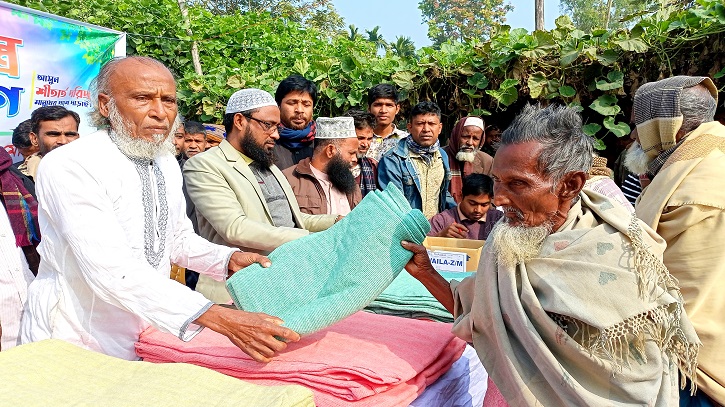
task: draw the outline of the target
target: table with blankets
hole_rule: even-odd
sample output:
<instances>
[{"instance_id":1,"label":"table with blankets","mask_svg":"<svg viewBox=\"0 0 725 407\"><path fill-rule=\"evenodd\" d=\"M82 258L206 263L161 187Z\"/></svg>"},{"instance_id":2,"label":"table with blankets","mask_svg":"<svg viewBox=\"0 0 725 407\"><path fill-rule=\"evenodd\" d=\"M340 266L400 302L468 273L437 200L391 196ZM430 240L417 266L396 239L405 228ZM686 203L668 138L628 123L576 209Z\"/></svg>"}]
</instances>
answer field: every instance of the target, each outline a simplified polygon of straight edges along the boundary
<instances>
[{"instance_id":1,"label":"table with blankets","mask_svg":"<svg viewBox=\"0 0 725 407\"><path fill-rule=\"evenodd\" d=\"M148 405L325 406L482 406L487 387L487 375L475 352L468 344L451 333L452 317L426 289L402 268L412 255L400 246L401 239L421 243L429 226L420 211L412 210L397 189L389 188L385 191L368 194L353 212L326 232L317 233L281 246L270 255L273 267L250 266L228 279L227 287L237 307L249 311L261 311L281 317L287 326L301 334L302 340L290 344L268 364L255 362L221 334L206 328L188 343L150 327L141 334L135 350L143 362L122 361L52 340L21 346L0 355L0 380L11 390L14 382L33 381L32 395L0 390L0 402L8 404L40 405L44 394L57 401L80 389L77 405ZM64 376L78 379L71 385L46 385L45 381L56 381ZM446 279L466 277L466 273L447 273ZM374 211L378 226L371 228L369 214ZM339 249L360 246L365 241L366 251ZM7 368L22 359L23 369ZM41 369L53 365L49 372ZM308 247L317 248L313 255ZM390 231L383 235L378 230Z\"/></svg>"}]
</instances>

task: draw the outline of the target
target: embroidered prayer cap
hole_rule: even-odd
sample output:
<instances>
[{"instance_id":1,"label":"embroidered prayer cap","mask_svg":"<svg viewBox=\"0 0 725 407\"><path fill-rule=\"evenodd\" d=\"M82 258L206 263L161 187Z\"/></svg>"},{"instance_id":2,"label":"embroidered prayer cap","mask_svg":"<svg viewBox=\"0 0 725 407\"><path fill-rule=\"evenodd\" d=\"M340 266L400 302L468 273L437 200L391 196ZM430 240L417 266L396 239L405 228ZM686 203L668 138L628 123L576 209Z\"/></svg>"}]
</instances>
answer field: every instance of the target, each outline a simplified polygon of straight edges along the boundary
<instances>
[{"instance_id":1,"label":"embroidered prayer cap","mask_svg":"<svg viewBox=\"0 0 725 407\"><path fill-rule=\"evenodd\" d=\"M207 140L210 140L220 142L226 138L226 132L224 127L220 125L216 124L203 124L206 131L206 136Z\"/></svg>"},{"instance_id":2,"label":"embroidered prayer cap","mask_svg":"<svg viewBox=\"0 0 725 407\"><path fill-rule=\"evenodd\" d=\"M317 128L317 132L315 136L316 139L333 139L356 138L357 136L355 131L354 120L352 117L341 117L331 118L321 117L316 120Z\"/></svg>"},{"instance_id":3,"label":"embroidered prayer cap","mask_svg":"<svg viewBox=\"0 0 725 407\"><path fill-rule=\"evenodd\" d=\"M225 114L243 112L267 106L278 106L273 96L269 92L254 88L252 88L239 90L233 94L228 101Z\"/></svg>"},{"instance_id":4,"label":"embroidered prayer cap","mask_svg":"<svg viewBox=\"0 0 725 407\"><path fill-rule=\"evenodd\" d=\"M484 123L482 119L478 117L467 117L464 126L474 126L480 128L481 130L485 130L484 125Z\"/></svg>"},{"instance_id":5,"label":"embroidered prayer cap","mask_svg":"<svg viewBox=\"0 0 725 407\"><path fill-rule=\"evenodd\" d=\"M652 158L657 157L660 153L673 147L676 143L676 135L684 121L680 106L681 93L683 89L701 84L707 88L717 103L717 89L709 77L677 76L658 81L644 84L636 91L634 99L634 118L640 144L647 155Z\"/></svg>"}]
</instances>

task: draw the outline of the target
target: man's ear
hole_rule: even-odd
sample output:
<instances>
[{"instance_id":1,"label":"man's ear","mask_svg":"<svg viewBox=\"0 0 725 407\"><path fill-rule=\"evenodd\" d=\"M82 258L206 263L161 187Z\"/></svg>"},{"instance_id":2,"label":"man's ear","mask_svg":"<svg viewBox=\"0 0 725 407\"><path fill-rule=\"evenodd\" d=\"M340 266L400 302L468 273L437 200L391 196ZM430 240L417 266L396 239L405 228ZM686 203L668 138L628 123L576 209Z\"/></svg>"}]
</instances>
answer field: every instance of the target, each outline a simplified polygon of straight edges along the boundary
<instances>
[{"instance_id":1,"label":"man's ear","mask_svg":"<svg viewBox=\"0 0 725 407\"><path fill-rule=\"evenodd\" d=\"M29 134L29 138L31 142L32 145L36 147L39 146L39 142L38 137L34 132L30 132Z\"/></svg>"},{"instance_id":2,"label":"man's ear","mask_svg":"<svg viewBox=\"0 0 725 407\"><path fill-rule=\"evenodd\" d=\"M100 114L104 117L109 117L108 103L110 102L110 96L106 94L100 93L98 95L98 102L99 110Z\"/></svg>"},{"instance_id":3,"label":"man's ear","mask_svg":"<svg viewBox=\"0 0 725 407\"><path fill-rule=\"evenodd\" d=\"M241 134L243 134L248 122L245 116L240 113L236 113L234 116L233 123L234 127L238 129L239 130Z\"/></svg>"},{"instance_id":4,"label":"man's ear","mask_svg":"<svg viewBox=\"0 0 725 407\"><path fill-rule=\"evenodd\" d=\"M324 147L324 151L326 156L328 159L332 159L337 153L337 147L333 144L329 144Z\"/></svg>"},{"instance_id":5,"label":"man's ear","mask_svg":"<svg viewBox=\"0 0 725 407\"><path fill-rule=\"evenodd\" d=\"M583 188L586 182L587 178L587 173L580 171L574 171L576 172L571 172L565 175L560 182L559 191L558 196L563 199L570 200L574 199L580 192Z\"/></svg>"}]
</instances>

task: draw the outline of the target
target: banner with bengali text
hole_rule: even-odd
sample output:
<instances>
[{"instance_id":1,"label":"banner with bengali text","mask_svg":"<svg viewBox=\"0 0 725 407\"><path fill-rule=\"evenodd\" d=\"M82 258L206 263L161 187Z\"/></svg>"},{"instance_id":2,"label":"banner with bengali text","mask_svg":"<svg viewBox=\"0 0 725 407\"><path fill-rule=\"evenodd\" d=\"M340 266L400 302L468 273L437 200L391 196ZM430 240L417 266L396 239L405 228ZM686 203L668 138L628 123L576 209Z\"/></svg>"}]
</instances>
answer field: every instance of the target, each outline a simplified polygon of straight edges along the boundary
<instances>
[{"instance_id":1,"label":"banner with bengali text","mask_svg":"<svg viewBox=\"0 0 725 407\"><path fill-rule=\"evenodd\" d=\"M45 13L0 1L0 144L18 161L23 159L11 143L12 130L20 123L30 117L32 111L40 106L61 105L80 114L81 120L79 132L82 136L95 130L88 122L87 114L91 108L89 85L98 73L102 65L113 57L125 55L126 37L124 33Z\"/></svg>"}]
</instances>

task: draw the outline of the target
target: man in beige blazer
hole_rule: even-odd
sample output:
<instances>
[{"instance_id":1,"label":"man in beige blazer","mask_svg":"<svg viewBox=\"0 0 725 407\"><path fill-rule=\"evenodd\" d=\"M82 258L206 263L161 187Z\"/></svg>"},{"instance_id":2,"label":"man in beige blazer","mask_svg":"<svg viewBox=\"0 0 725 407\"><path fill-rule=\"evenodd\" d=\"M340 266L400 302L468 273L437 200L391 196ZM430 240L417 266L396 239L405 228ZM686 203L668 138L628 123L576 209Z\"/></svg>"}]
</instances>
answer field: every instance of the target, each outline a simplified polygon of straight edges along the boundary
<instances>
[{"instance_id":1,"label":"man in beige blazer","mask_svg":"<svg viewBox=\"0 0 725 407\"><path fill-rule=\"evenodd\" d=\"M188 194L195 205L200 235L213 242L263 254L267 254L282 244L314 232L325 230L340 219L337 215L310 215L301 213L293 191L281 171L274 165L273 148L279 136L278 131L280 112L274 99L269 93L256 89L243 89L232 95L227 106L224 122L228 138L219 145L189 159L183 169ZM225 304L231 300L224 283L200 276L196 289L212 301Z\"/></svg>"}]
</instances>

